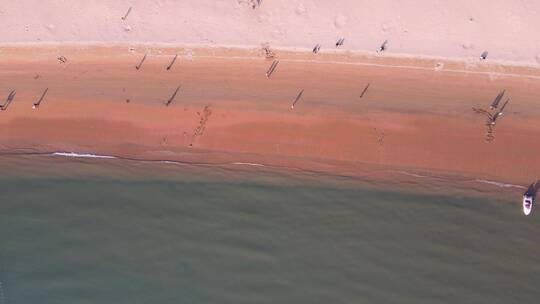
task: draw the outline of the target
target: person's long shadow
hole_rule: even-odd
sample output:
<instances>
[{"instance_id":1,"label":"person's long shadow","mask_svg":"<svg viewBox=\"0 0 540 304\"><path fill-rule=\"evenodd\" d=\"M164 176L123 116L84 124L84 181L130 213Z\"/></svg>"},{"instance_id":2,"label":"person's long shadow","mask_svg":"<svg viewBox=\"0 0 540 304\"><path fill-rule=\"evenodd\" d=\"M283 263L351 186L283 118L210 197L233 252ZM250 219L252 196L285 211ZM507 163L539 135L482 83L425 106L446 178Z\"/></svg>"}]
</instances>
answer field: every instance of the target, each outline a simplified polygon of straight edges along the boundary
<instances>
[{"instance_id":1,"label":"person's long shadow","mask_svg":"<svg viewBox=\"0 0 540 304\"><path fill-rule=\"evenodd\" d=\"M537 193L540 188L540 180L537 180L537 181L533 183L530 185L525 193L525 195L533 197L533 199L535 198Z\"/></svg>"},{"instance_id":2,"label":"person's long shadow","mask_svg":"<svg viewBox=\"0 0 540 304\"><path fill-rule=\"evenodd\" d=\"M3 105L0 105L0 110L2 111L7 110L8 107L15 97L16 93L15 89L14 91L13 89L8 96L6 100Z\"/></svg>"}]
</instances>

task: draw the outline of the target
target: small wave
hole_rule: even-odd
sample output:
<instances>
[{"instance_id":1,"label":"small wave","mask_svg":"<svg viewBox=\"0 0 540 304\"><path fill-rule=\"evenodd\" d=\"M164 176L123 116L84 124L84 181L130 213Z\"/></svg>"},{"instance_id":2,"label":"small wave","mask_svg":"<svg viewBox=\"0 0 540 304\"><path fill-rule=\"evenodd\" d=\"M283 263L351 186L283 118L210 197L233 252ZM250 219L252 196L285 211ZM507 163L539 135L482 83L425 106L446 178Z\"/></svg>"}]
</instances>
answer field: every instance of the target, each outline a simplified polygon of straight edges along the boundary
<instances>
[{"instance_id":1,"label":"small wave","mask_svg":"<svg viewBox=\"0 0 540 304\"><path fill-rule=\"evenodd\" d=\"M188 163L178 161L164 160L160 160L157 162L161 163L168 164L183 165L185 165ZM135 161L140 161L144 162L144 160L132 160ZM148 162L155 162L153 161L145 161Z\"/></svg>"},{"instance_id":2,"label":"small wave","mask_svg":"<svg viewBox=\"0 0 540 304\"><path fill-rule=\"evenodd\" d=\"M513 188L511 187L517 188L526 189L526 187L519 185L510 184L494 181L481 179L477 179L474 181L481 183L493 185L503 188Z\"/></svg>"},{"instance_id":3,"label":"small wave","mask_svg":"<svg viewBox=\"0 0 540 304\"><path fill-rule=\"evenodd\" d=\"M239 162L233 162L228 164L235 165L256 166L261 167L266 167L265 165L257 163ZM158 161L161 163L170 164L182 165L186 165L186 163L185 162L166 160L162 160ZM223 163L221 164L214 164L217 165L227 165L227 163Z\"/></svg>"},{"instance_id":4,"label":"small wave","mask_svg":"<svg viewBox=\"0 0 540 304\"><path fill-rule=\"evenodd\" d=\"M240 162L234 162L230 164L235 165L241 165L254 166L265 167L265 165L257 163Z\"/></svg>"},{"instance_id":5,"label":"small wave","mask_svg":"<svg viewBox=\"0 0 540 304\"><path fill-rule=\"evenodd\" d=\"M147 162L157 162L166 164L185 165L190 163L180 161L166 160L149 160L139 159L125 158L107 155L100 155L88 153L63 152L62 152L53 152L48 155L54 156L58 156L80 158L89 158L112 159L123 159L132 161ZM237 165L255 166L262 167L266 167L265 165L257 163L241 162L233 162L228 164ZM226 163L221 164L212 164L215 165L226 165ZM203 164L206 165L213 165L211 164Z\"/></svg>"},{"instance_id":6,"label":"small wave","mask_svg":"<svg viewBox=\"0 0 540 304\"><path fill-rule=\"evenodd\" d=\"M72 157L79 158L94 158L111 159L115 159L118 157L105 155L100 155L85 153L65 152L54 152L49 155L54 156Z\"/></svg>"}]
</instances>

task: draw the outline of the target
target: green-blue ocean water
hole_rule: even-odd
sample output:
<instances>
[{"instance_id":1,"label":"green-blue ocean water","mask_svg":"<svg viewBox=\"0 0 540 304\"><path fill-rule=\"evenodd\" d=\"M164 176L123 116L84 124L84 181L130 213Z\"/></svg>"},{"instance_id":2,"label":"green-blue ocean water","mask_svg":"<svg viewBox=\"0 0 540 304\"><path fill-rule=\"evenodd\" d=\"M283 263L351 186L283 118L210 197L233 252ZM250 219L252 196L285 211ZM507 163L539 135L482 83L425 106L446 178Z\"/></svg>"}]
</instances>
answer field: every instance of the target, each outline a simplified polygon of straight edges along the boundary
<instances>
[{"instance_id":1,"label":"green-blue ocean water","mask_svg":"<svg viewBox=\"0 0 540 304\"><path fill-rule=\"evenodd\" d=\"M540 298L539 220L534 213L528 217L523 216L518 202L477 196L400 192L394 189L380 190L325 180L304 183L290 174L254 170L236 175L233 169L206 177L205 171L222 170L214 168L197 169L180 166L163 171L153 171L151 163L135 170L128 164L116 165L115 160L68 160L47 170L36 170L25 164L26 160L7 166L4 160L0 181L0 304L31 303L389 303L536 303Z\"/></svg>"}]
</instances>

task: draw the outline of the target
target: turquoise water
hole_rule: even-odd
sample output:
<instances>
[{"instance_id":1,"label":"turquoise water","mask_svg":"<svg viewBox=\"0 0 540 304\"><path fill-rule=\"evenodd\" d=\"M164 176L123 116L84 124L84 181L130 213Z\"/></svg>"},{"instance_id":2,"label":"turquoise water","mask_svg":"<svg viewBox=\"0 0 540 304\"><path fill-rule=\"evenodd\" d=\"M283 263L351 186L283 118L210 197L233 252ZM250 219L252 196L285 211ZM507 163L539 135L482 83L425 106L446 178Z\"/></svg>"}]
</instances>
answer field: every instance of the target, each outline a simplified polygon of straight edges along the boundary
<instances>
[{"instance_id":1,"label":"turquoise water","mask_svg":"<svg viewBox=\"0 0 540 304\"><path fill-rule=\"evenodd\" d=\"M31 303L535 303L540 296L537 286L540 279L538 230L540 226L536 215L524 217L517 203L463 195L452 196L404 193L351 186L325 180L303 183L291 175L255 170L236 174L234 170L210 168L197 169L178 166L161 172L149 164L133 169L130 164L107 160L70 160L51 164L47 172L9 159L12 165L5 165L0 183L0 304Z\"/></svg>"}]
</instances>

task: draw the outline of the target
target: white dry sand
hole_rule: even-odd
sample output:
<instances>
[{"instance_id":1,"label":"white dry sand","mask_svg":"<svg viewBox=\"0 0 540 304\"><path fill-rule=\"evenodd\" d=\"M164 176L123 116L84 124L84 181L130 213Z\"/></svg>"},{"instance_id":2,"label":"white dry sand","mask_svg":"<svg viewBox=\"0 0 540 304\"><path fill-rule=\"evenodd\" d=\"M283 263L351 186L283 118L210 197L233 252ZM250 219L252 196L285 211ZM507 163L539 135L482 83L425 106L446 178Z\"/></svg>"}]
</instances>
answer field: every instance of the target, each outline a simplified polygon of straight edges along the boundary
<instances>
[{"instance_id":1,"label":"white dry sand","mask_svg":"<svg viewBox=\"0 0 540 304\"><path fill-rule=\"evenodd\" d=\"M0 7L0 46L15 43L45 42L62 43L165 43L183 45L190 44L216 46L259 47L263 42L275 47L310 49L319 42L322 46L322 52L334 49L336 40L341 37L346 38L342 50L375 52L383 41L389 41L385 54L391 55L444 57L470 61L475 61L484 50L489 52L488 61L530 65L540 65L540 1L536 0L314 0L263 0L259 8L251 9L251 0L84 0L2 0ZM126 20L121 19L130 6L132 10Z\"/></svg>"}]
</instances>

